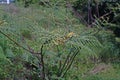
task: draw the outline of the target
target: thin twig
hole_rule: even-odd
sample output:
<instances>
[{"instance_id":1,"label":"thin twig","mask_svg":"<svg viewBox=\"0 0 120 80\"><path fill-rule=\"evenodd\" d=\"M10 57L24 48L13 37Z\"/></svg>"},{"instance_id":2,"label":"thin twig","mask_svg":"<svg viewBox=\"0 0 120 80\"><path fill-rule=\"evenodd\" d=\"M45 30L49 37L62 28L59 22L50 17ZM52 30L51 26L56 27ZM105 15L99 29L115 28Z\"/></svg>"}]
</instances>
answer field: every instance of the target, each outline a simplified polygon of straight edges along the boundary
<instances>
[{"instance_id":1,"label":"thin twig","mask_svg":"<svg viewBox=\"0 0 120 80\"><path fill-rule=\"evenodd\" d=\"M34 53L28 49L24 47L18 43L13 39L11 38L6 34L0 30L1 35L2 34L15 44L25 50L31 53Z\"/></svg>"}]
</instances>

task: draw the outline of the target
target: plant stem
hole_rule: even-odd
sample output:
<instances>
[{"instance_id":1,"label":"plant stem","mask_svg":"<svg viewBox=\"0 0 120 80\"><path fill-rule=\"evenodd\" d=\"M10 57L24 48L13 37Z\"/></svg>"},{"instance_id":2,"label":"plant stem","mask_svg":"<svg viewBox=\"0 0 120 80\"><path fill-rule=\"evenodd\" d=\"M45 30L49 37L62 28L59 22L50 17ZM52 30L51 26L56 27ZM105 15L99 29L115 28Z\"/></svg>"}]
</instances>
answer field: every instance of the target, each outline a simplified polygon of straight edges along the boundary
<instances>
[{"instance_id":1,"label":"plant stem","mask_svg":"<svg viewBox=\"0 0 120 80\"><path fill-rule=\"evenodd\" d=\"M79 52L79 50L75 53L73 53L73 54L68 65L66 67L64 74L61 76L64 77L65 76L67 72L70 68L76 56Z\"/></svg>"},{"instance_id":2,"label":"plant stem","mask_svg":"<svg viewBox=\"0 0 120 80\"><path fill-rule=\"evenodd\" d=\"M39 55L40 53L40 63L41 63L40 67L42 71L41 71L40 75L42 80L45 80L45 73L44 60L43 49L44 45L42 45L41 48Z\"/></svg>"},{"instance_id":3,"label":"plant stem","mask_svg":"<svg viewBox=\"0 0 120 80\"><path fill-rule=\"evenodd\" d=\"M17 45L18 46L27 51L31 53L33 53L33 52L26 48L22 46L13 39L11 38L6 34L0 30L1 35L2 34L6 37L11 41Z\"/></svg>"},{"instance_id":4,"label":"plant stem","mask_svg":"<svg viewBox=\"0 0 120 80\"><path fill-rule=\"evenodd\" d=\"M62 67L59 69L58 76L62 76L61 75L66 65L69 61L70 54L71 54L71 49L69 53L69 54L68 54L66 59Z\"/></svg>"}]
</instances>

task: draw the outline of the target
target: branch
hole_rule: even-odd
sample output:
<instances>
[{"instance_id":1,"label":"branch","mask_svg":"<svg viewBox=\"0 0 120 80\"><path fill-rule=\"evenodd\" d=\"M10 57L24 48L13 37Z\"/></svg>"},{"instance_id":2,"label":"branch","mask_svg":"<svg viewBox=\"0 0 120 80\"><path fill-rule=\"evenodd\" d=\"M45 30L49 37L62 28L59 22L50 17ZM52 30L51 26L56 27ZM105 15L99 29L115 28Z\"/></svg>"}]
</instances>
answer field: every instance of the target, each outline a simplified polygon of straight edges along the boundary
<instances>
[{"instance_id":1,"label":"branch","mask_svg":"<svg viewBox=\"0 0 120 80\"><path fill-rule=\"evenodd\" d=\"M41 58L42 70L42 79L45 80L45 74L44 63L43 50L43 45L42 45L41 49L41 53L40 56L41 54Z\"/></svg>"},{"instance_id":2,"label":"branch","mask_svg":"<svg viewBox=\"0 0 120 80\"><path fill-rule=\"evenodd\" d=\"M42 70L41 75L41 79L44 80L45 80L45 71L44 67L45 69L44 64L43 53L43 49L44 43L41 47L40 52L37 52L31 51L31 48L28 49L24 47L18 43L13 39L6 34L0 30L1 35L2 34L15 44L20 47L24 50L25 50L33 54L34 53L35 54L39 54L40 56L39 60L40 58L40 64L42 65L40 65Z\"/></svg>"},{"instance_id":3,"label":"branch","mask_svg":"<svg viewBox=\"0 0 120 80\"><path fill-rule=\"evenodd\" d=\"M25 50L31 53L34 53L28 49L24 47L18 43L13 39L11 38L6 34L0 30L1 35L2 34L15 44Z\"/></svg>"},{"instance_id":4,"label":"branch","mask_svg":"<svg viewBox=\"0 0 120 80\"><path fill-rule=\"evenodd\" d=\"M101 19L106 16L112 13L114 11L111 11L99 17L98 19ZM96 23L95 19L93 23L92 21L92 24L89 26L94 26L92 25Z\"/></svg>"}]
</instances>

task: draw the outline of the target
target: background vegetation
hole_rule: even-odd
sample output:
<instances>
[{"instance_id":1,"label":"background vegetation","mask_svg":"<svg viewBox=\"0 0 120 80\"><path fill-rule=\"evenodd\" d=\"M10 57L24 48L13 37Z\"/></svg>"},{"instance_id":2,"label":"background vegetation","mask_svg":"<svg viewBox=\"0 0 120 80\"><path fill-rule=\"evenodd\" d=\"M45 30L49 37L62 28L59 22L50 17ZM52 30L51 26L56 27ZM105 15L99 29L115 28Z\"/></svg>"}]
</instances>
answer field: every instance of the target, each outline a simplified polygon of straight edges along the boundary
<instances>
[{"instance_id":1,"label":"background vegetation","mask_svg":"<svg viewBox=\"0 0 120 80\"><path fill-rule=\"evenodd\" d=\"M8 5L0 5L0 80L119 80L120 70L119 71L120 66L119 62L120 58L120 29L119 24L120 16L119 11L120 4L119 0L115 2L106 1L100 0L72 0L68 1L60 0L39 0L41 1L35 0L16 0L15 2ZM102 13L101 11L102 8Z\"/></svg>"}]
</instances>

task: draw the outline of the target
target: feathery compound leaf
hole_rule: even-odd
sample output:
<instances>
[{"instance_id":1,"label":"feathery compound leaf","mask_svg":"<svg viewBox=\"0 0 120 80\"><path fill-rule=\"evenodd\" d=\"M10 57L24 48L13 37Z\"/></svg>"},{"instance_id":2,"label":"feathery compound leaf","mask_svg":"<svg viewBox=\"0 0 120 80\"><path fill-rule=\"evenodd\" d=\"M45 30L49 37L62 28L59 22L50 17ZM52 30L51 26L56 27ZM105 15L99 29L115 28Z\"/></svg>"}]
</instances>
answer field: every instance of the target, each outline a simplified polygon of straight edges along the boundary
<instances>
[{"instance_id":1,"label":"feathery compound leaf","mask_svg":"<svg viewBox=\"0 0 120 80\"><path fill-rule=\"evenodd\" d=\"M85 36L81 36L73 37L69 42L68 40L68 44L70 44L76 46L81 47L81 55L82 55L89 56L87 55L92 56L97 56L102 50L102 46L100 42L98 41L96 37L87 35Z\"/></svg>"}]
</instances>

